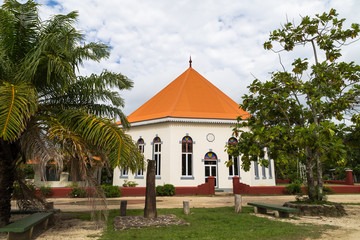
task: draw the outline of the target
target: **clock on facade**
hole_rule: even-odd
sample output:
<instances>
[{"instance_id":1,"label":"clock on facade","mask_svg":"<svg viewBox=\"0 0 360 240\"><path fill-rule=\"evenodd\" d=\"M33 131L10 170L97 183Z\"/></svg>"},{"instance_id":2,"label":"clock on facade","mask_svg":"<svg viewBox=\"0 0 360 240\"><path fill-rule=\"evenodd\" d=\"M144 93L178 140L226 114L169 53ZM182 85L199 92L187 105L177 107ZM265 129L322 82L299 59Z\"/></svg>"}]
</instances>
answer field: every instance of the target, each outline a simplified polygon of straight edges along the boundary
<instances>
[{"instance_id":1,"label":"clock on facade","mask_svg":"<svg viewBox=\"0 0 360 240\"><path fill-rule=\"evenodd\" d=\"M208 133L206 137L207 141L212 142L216 139L215 138L214 134L210 133Z\"/></svg>"}]
</instances>

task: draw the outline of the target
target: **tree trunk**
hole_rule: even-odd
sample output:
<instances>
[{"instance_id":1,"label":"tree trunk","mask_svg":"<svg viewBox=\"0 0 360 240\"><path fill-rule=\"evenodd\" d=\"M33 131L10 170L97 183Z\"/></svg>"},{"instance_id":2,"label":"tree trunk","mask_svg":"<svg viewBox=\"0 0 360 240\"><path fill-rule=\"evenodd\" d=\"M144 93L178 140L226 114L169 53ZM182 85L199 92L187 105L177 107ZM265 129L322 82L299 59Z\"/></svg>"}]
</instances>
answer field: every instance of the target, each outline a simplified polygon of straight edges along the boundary
<instances>
[{"instance_id":1,"label":"tree trunk","mask_svg":"<svg viewBox=\"0 0 360 240\"><path fill-rule=\"evenodd\" d=\"M155 178L155 160L148 160L147 172L146 181L146 197L145 202L144 217L147 218L156 218L157 216L156 203L156 199Z\"/></svg>"},{"instance_id":2,"label":"tree trunk","mask_svg":"<svg viewBox=\"0 0 360 240\"><path fill-rule=\"evenodd\" d=\"M13 190L13 185L15 177L15 160L14 149L17 153L15 145L4 141L3 139L0 139L0 228L6 225L9 223L11 206L11 197Z\"/></svg>"},{"instance_id":3,"label":"tree trunk","mask_svg":"<svg viewBox=\"0 0 360 240\"><path fill-rule=\"evenodd\" d=\"M323 185L322 168L322 164L319 156L316 157L317 173L318 182L317 187L317 200L322 201L323 199Z\"/></svg>"},{"instance_id":4,"label":"tree trunk","mask_svg":"<svg viewBox=\"0 0 360 240\"><path fill-rule=\"evenodd\" d=\"M306 172L308 191L308 196L310 201L314 201L316 197L316 193L314 179L314 174L313 170L314 166L312 158L308 157L307 156L306 163Z\"/></svg>"}]
</instances>

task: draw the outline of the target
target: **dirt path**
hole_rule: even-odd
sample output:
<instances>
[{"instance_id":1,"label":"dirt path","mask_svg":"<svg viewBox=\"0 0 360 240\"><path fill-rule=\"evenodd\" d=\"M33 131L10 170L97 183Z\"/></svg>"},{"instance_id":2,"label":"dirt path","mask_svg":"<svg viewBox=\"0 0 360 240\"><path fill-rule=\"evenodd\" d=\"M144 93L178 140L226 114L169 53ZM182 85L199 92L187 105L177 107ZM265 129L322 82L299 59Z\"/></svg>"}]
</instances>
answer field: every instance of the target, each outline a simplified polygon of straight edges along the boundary
<instances>
[{"instance_id":1,"label":"dirt path","mask_svg":"<svg viewBox=\"0 0 360 240\"><path fill-rule=\"evenodd\" d=\"M330 229L323 233L319 240L341 240L360 240L360 205L344 205L345 209L348 215L341 217L305 216L287 219L274 218L273 216L258 214L255 216L261 217L268 218L272 220L285 222L289 222L295 224L304 224L304 223L320 225L327 225L334 226L334 228Z\"/></svg>"},{"instance_id":2,"label":"dirt path","mask_svg":"<svg viewBox=\"0 0 360 240\"><path fill-rule=\"evenodd\" d=\"M101 235L103 231L105 226L103 222L98 222L86 221L74 218L72 217L77 214L71 213L58 213L56 220L55 225L39 235L34 237L38 240L91 240L98 239Z\"/></svg>"},{"instance_id":3,"label":"dirt path","mask_svg":"<svg viewBox=\"0 0 360 240\"><path fill-rule=\"evenodd\" d=\"M339 228L325 232L320 239L333 239L360 240L360 205L345 205L345 209L347 213L347 215L343 217L339 218L322 217L322 218L309 219L303 218L305 222L317 224L324 224L338 227Z\"/></svg>"}]
</instances>

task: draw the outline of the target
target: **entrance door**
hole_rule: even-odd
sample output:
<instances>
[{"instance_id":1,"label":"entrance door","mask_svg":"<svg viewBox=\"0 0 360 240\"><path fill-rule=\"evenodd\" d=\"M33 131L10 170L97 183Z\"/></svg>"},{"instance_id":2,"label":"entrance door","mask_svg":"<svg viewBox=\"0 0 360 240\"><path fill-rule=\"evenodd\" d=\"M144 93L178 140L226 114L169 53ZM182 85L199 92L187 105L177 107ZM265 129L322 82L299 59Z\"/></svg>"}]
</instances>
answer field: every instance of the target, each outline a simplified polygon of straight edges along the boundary
<instances>
[{"instance_id":1,"label":"entrance door","mask_svg":"<svg viewBox=\"0 0 360 240\"><path fill-rule=\"evenodd\" d=\"M215 187L217 187L217 161L211 160L205 160L205 182L208 182L208 178L209 176L213 176L215 179Z\"/></svg>"}]
</instances>

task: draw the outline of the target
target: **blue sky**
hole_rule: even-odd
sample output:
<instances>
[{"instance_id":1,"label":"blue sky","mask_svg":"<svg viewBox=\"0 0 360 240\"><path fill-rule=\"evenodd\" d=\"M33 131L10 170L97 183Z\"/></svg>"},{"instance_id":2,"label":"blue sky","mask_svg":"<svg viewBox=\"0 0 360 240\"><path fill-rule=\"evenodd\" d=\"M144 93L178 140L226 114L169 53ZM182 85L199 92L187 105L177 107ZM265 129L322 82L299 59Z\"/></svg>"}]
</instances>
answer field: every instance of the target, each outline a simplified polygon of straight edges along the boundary
<instances>
[{"instance_id":1,"label":"blue sky","mask_svg":"<svg viewBox=\"0 0 360 240\"><path fill-rule=\"evenodd\" d=\"M248 92L247 87L254 79L253 75L263 81L271 79L269 73L281 69L278 55L270 51L263 50L262 44L268 39L269 32L280 27L286 20L300 22L300 16L311 15L328 11L332 8L336 8L341 18L346 18L348 26L352 22L360 23L360 2L355 0L330 0L326 1L314 0L284 1L276 0L268 1L254 0L250 1L240 0L179 0L175 1L165 0L83 0L79 1L69 0L37 0L43 5L40 9L41 19L46 19L50 16L56 14L65 14L76 9L80 16L76 27L85 33L87 43L91 41L108 43L112 48L110 59L97 63L86 63L81 70L81 75L88 75L92 73L100 73L104 68L124 74L134 81L134 88L130 91L120 93L126 102L126 106L123 110L126 115L130 114L187 69L190 54L193 61L192 67L196 70L236 102L241 102L241 96ZM292 53L281 52L281 59L286 68L290 70L292 60L297 57L306 56L311 59L311 47L299 47ZM360 64L360 41L344 49L343 59Z\"/></svg>"}]
</instances>

